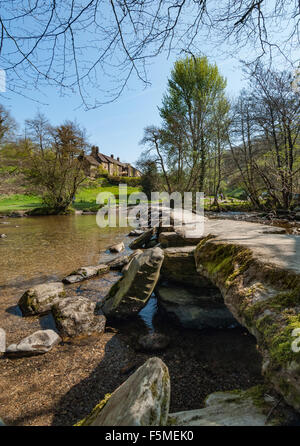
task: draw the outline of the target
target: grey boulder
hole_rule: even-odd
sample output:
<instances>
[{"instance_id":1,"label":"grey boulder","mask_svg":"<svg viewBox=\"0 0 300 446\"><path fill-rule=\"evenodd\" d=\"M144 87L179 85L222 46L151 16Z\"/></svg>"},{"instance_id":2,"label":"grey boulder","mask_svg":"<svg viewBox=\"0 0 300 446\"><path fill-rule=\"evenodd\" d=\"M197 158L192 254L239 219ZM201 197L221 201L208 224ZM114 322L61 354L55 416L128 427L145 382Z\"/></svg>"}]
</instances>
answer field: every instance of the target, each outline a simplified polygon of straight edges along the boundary
<instances>
[{"instance_id":1,"label":"grey boulder","mask_svg":"<svg viewBox=\"0 0 300 446\"><path fill-rule=\"evenodd\" d=\"M79 336L87 336L93 334L99 334L103 333L105 329L106 319L104 315L95 313L96 307L96 303L84 297L78 296L73 297L68 297L57 303L52 307L52 311L58 330L59 328L60 333L63 338L69 338Z\"/></svg>"},{"instance_id":2,"label":"grey boulder","mask_svg":"<svg viewBox=\"0 0 300 446\"><path fill-rule=\"evenodd\" d=\"M43 354L48 352L56 345L62 340L55 331L51 330L40 330L27 337L22 340L17 344L11 344L6 350L7 355L19 356L23 356L36 355Z\"/></svg>"},{"instance_id":3,"label":"grey boulder","mask_svg":"<svg viewBox=\"0 0 300 446\"><path fill-rule=\"evenodd\" d=\"M64 285L60 282L54 282L52 283L48 283L35 286L26 291L19 300L18 304L22 311L23 315L29 315L42 314L47 312L51 310L52 305L58 301L65 296Z\"/></svg>"},{"instance_id":4,"label":"grey boulder","mask_svg":"<svg viewBox=\"0 0 300 446\"><path fill-rule=\"evenodd\" d=\"M118 253L124 250L125 248L125 246L123 242L116 244L109 247L109 251L113 253Z\"/></svg>"},{"instance_id":5,"label":"grey boulder","mask_svg":"<svg viewBox=\"0 0 300 446\"><path fill-rule=\"evenodd\" d=\"M162 426L166 425L169 410L170 396L170 380L167 366L158 358L154 357L149 359L139 368L118 388L114 391L110 397L105 400L104 404L99 404L86 419L79 423L81 425L104 426Z\"/></svg>"}]
</instances>

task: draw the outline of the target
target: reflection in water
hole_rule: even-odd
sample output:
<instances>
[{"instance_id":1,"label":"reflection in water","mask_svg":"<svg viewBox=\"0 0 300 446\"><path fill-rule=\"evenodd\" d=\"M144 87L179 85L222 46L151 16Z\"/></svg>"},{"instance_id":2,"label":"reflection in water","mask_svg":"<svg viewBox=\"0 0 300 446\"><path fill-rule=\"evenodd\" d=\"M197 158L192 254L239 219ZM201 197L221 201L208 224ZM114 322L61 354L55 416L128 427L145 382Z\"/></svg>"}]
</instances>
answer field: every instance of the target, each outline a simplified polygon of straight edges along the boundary
<instances>
[{"instance_id":1,"label":"reflection in water","mask_svg":"<svg viewBox=\"0 0 300 446\"><path fill-rule=\"evenodd\" d=\"M153 319L155 315L158 310L157 304L157 300L153 295L149 300L147 304L139 313L139 315L141 318L145 323L150 332L154 332Z\"/></svg>"},{"instance_id":2,"label":"reflection in water","mask_svg":"<svg viewBox=\"0 0 300 446\"><path fill-rule=\"evenodd\" d=\"M55 321L51 312L39 318L39 322L41 327L41 329L46 330L50 329L55 331L58 333L59 333L57 329Z\"/></svg>"}]
</instances>

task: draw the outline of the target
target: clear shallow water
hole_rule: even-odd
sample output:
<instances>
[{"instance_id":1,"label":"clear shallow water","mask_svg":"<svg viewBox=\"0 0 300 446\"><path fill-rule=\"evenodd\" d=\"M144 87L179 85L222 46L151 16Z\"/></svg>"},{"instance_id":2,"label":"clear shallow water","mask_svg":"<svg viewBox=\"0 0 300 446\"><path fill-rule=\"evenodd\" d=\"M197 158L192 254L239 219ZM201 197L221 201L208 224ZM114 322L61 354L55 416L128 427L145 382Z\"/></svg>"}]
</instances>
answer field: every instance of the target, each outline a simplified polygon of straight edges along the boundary
<instances>
[{"instance_id":1,"label":"clear shallow water","mask_svg":"<svg viewBox=\"0 0 300 446\"><path fill-rule=\"evenodd\" d=\"M0 220L0 233L5 233L8 237L0 240L0 293L9 288L26 289L31 285L49 280L60 280L64 276L80 266L97 264L108 260L112 255L105 252L108 246L123 240L130 228L99 228L96 224L96 215L83 216L73 215L71 216L57 216L11 219Z\"/></svg>"}]
</instances>

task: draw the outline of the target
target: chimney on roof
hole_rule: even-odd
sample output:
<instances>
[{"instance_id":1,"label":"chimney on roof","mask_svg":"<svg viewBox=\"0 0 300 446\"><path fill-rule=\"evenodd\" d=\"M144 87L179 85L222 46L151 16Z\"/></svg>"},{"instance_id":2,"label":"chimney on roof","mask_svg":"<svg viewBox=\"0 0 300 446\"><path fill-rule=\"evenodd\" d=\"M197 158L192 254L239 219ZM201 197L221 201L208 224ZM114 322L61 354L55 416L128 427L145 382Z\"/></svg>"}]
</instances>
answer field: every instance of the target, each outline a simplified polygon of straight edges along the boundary
<instances>
[{"instance_id":1,"label":"chimney on roof","mask_svg":"<svg viewBox=\"0 0 300 446\"><path fill-rule=\"evenodd\" d=\"M114 155L112 154L111 153L111 158L114 159Z\"/></svg>"},{"instance_id":2,"label":"chimney on roof","mask_svg":"<svg viewBox=\"0 0 300 446\"><path fill-rule=\"evenodd\" d=\"M92 146L91 149L91 153L94 157L98 157L97 156L99 152L99 147L96 146Z\"/></svg>"},{"instance_id":3,"label":"chimney on roof","mask_svg":"<svg viewBox=\"0 0 300 446\"><path fill-rule=\"evenodd\" d=\"M120 159L121 158L117 157L117 161L120 161Z\"/></svg>"}]
</instances>

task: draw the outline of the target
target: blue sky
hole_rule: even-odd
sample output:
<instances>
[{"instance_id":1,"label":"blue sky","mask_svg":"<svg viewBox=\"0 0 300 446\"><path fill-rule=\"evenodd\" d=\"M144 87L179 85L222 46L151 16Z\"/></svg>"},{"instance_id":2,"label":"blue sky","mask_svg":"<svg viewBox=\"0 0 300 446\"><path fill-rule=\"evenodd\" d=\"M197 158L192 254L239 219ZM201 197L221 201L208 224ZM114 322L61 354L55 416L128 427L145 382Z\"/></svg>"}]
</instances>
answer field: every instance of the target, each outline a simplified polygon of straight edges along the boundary
<instances>
[{"instance_id":1,"label":"blue sky","mask_svg":"<svg viewBox=\"0 0 300 446\"><path fill-rule=\"evenodd\" d=\"M45 114L53 125L60 124L66 119L75 120L86 128L90 143L97 145L104 154L119 156L121 160L133 163L139 158L142 148L139 143L143 136L143 128L152 124L159 124L160 120L157 107L161 104L162 97L167 85L167 80L176 57L172 56L168 59L163 54L154 60L149 68L149 79L152 85L145 89L140 82L132 80L130 89L126 90L118 100L95 110L85 111L77 106L81 105L78 95L60 97L54 86L44 89L41 100L49 105L40 105L24 97L8 93L2 94L0 100L9 110L20 126L20 134L24 129L24 123L25 119L34 117L38 109ZM210 58L210 62L217 62L221 74L227 78L228 85L227 91L230 96L237 95L243 85L242 74L238 61L231 58L225 59Z\"/></svg>"},{"instance_id":2,"label":"blue sky","mask_svg":"<svg viewBox=\"0 0 300 446\"><path fill-rule=\"evenodd\" d=\"M101 151L105 154L119 156L121 160L133 163L138 159L143 149L139 143L143 136L144 126L159 124L160 120L157 107L161 104L163 94L166 90L167 80L176 57L174 54L169 59L163 54L153 60L148 70L148 76L152 85L145 89L139 80L133 78L130 82L130 88L126 89L118 100L95 110L85 111L80 106L81 101L78 95L60 97L56 87L46 87L41 94L36 94L40 100L49 105L39 105L35 102L22 96L14 95L8 92L0 95L0 100L9 110L20 126L20 132L24 132L24 123L25 119L34 117L38 109L45 114L53 125L58 125L67 120L75 120L82 126L86 128L90 143L99 146ZM238 58L250 60L261 48L245 47L233 56L225 56L226 52L233 51L236 46L234 42L218 45L213 42L214 35L210 35L210 39L205 38L199 33L194 43L202 54L207 55L211 63L216 62L220 72L227 80L227 92L229 97L237 96L239 92L246 85ZM81 62L91 61L95 55L91 49L84 49ZM109 80L105 78L100 78L100 85L104 91L108 89ZM93 97L102 102L101 94L98 90ZM108 66L112 67L120 55L116 54L116 60L110 60ZM109 76L113 79L118 73L110 70ZM279 30L276 23L277 34L281 37L283 30ZM24 91L24 95L31 96L32 92ZM271 8L274 0L270 0Z\"/></svg>"}]
</instances>

